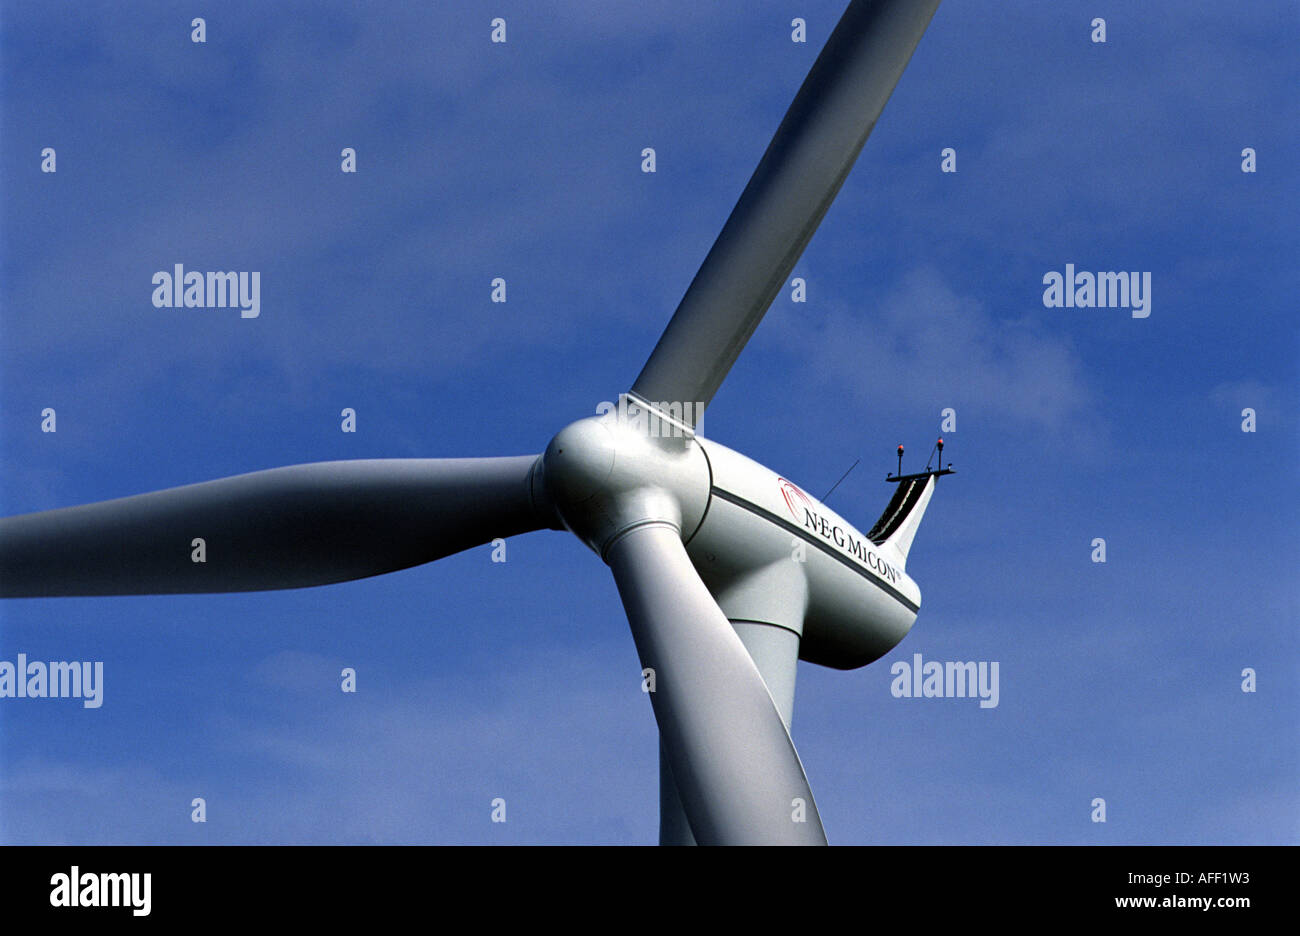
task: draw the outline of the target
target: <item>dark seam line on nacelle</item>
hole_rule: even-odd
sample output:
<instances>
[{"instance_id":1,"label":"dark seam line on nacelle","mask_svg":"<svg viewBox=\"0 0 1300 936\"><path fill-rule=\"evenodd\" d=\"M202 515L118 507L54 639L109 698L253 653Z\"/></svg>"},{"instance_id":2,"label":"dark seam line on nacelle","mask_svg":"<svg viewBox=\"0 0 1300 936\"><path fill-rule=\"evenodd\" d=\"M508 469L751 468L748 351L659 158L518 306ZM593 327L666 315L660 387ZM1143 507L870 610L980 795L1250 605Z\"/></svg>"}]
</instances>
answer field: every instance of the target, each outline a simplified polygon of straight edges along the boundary
<instances>
[{"instance_id":1,"label":"dark seam line on nacelle","mask_svg":"<svg viewBox=\"0 0 1300 936\"><path fill-rule=\"evenodd\" d=\"M707 501L701 517L695 528L685 540L683 544L688 546L695 536L703 526L708 514L712 498L710 497ZM698 439L696 443L705 458L706 463L709 473L710 491L714 491L713 484L713 474L711 462L705 447L699 444Z\"/></svg>"},{"instance_id":2,"label":"dark seam line on nacelle","mask_svg":"<svg viewBox=\"0 0 1300 936\"><path fill-rule=\"evenodd\" d=\"M764 621L747 618L728 618L729 622L733 624L740 623L772 627L784 630L801 639L802 635L799 631L789 626L769 621Z\"/></svg>"},{"instance_id":3,"label":"dark seam line on nacelle","mask_svg":"<svg viewBox=\"0 0 1300 936\"><path fill-rule=\"evenodd\" d=\"M814 538L804 530L775 514L732 493L713 486L711 493L762 518L779 526L830 556L884 591L913 613L919 612L919 606L910 601L906 596L859 565L824 541Z\"/></svg>"}]
</instances>

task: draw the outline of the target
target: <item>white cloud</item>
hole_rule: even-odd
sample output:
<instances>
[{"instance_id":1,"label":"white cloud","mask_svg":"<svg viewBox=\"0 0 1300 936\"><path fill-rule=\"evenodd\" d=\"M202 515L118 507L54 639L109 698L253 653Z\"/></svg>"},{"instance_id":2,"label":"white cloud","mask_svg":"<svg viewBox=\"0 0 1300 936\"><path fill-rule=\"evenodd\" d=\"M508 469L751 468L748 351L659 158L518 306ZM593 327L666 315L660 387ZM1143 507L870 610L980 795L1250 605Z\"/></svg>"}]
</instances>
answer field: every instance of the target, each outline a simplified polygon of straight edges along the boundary
<instances>
[{"instance_id":1,"label":"white cloud","mask_svg":"<svg viewBox=\"0 0 1300 936\"><path fill-rule=\"evenodd\" d=\"M889 399L892 407L919 406L932 413L960 398L966 408L1011 419L1026 427L1071 434L1091 426L1093 399L1079 357L1069 341L1030 317L1001 318L977 299L956 293L937 270L922 267L908 273L877 307L858 311L836 301L819 322L804 312L777 314L784 348L801 357L808 381L860 401Z\"/></svg>"},{"instance_id":2,"label":"white cloud","mask_svg":"<svg viewBox=\"0 0 1300 936\"><path fill-rule=\"evenodd\" d=\"M1242 379L1219 383L1209 391L1208 397L1212 405L1219 409L1237 412L1246 407L1254 408L1258 417L1275 416L1279 415L1278 395L1274 388L1256 379Z\"/></svg>"}]
</instances>

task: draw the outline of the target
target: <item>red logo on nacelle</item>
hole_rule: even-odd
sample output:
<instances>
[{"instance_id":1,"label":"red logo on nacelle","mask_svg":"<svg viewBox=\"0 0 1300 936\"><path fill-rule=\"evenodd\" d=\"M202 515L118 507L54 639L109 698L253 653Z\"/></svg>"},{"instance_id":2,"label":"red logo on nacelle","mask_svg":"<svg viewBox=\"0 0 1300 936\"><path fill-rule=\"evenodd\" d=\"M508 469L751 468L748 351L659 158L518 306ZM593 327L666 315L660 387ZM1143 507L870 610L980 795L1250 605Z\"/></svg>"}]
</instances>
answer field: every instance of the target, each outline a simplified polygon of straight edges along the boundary
<instances>
[{"instance_id":1,"label":"red logo on nacelle","mask_svg":"<svg viewBox=\"0 0 1300 936\"><path fill-rule=\"evenodd\" d=\"M803 517L798 508L803 507L812 510L813 504L810 498L799 488L791 482L783 478L778 478L781 488L781 492L790 512L795 519L803 521Z\"/></svg>"}]
</instances>

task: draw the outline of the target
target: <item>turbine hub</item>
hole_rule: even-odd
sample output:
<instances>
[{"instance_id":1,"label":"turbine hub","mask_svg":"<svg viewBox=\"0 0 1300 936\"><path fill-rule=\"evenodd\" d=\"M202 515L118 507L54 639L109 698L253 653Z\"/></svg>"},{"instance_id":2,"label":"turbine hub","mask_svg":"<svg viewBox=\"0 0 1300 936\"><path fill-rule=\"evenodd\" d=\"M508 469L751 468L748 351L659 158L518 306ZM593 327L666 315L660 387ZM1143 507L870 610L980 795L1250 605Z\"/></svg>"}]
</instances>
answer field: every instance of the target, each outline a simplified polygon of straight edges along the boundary
<instances>
[{"instance_id":1,"label":"turbine hub","mask_svg":"<svg viewBox=\"0 0 1300 936\"><path fill-rule=\"evenodd\" d=\"M547 493L556 504L577 505L589 500L604 488L609 479L615 465L615 440L607 425L597 417L577 421L562 429L549 444L543 456L543 470Z\"/></svg>"},{"instance_id":2,"label":"turbine hub","mask_svg":"<svg viewBox=\"0 0 1300 936\"><path fill-rule=\"evenodd\" d=\"M603 558L610 545L627 530L649 523L665 523L675 528L688 540L701 523L709 495L709 467L701 446L691 437L664 435L646 431L646 424L611 413L583 419L568 425L551 440L541 460L540 483L565 525Z\"/></svg>"}]
</instances>

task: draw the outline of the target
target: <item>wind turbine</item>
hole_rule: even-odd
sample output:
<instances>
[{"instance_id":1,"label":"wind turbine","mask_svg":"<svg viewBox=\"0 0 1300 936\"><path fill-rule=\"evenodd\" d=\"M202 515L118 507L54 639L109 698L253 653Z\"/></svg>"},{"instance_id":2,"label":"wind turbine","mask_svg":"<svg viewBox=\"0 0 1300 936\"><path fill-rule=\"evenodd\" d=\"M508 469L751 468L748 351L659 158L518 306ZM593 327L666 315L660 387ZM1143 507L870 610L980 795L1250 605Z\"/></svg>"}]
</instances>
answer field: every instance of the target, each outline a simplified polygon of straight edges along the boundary
<instances>
[{"instance_id":1,"label":"wind turbine","mask_svg":"<svg viewBox=\"0 0 1300 936\"><path fill-rule=\"evenodd\" d=\"M905 571L910 546L943 468L890 478L900 485L877 523L866 535L779 474L697 433L701 416L799 258L855 161L940 0L853 0L818 57L739 200L642 370L613 411L579 420L560 430L541 455L460 459L388 459L324 462L267 470L157 492L0 520L0 597L241 592L327 585L409 568L503 537L540 529L571 530L610 566L628 617L660 732L661 843L826 844L807 778L789 734L797 659L843 669L865 665L891 650L910 630L919 609L920 590ZM202 539L206 561L194 561L194 545Z\"/></svg>"}]
</instances>

